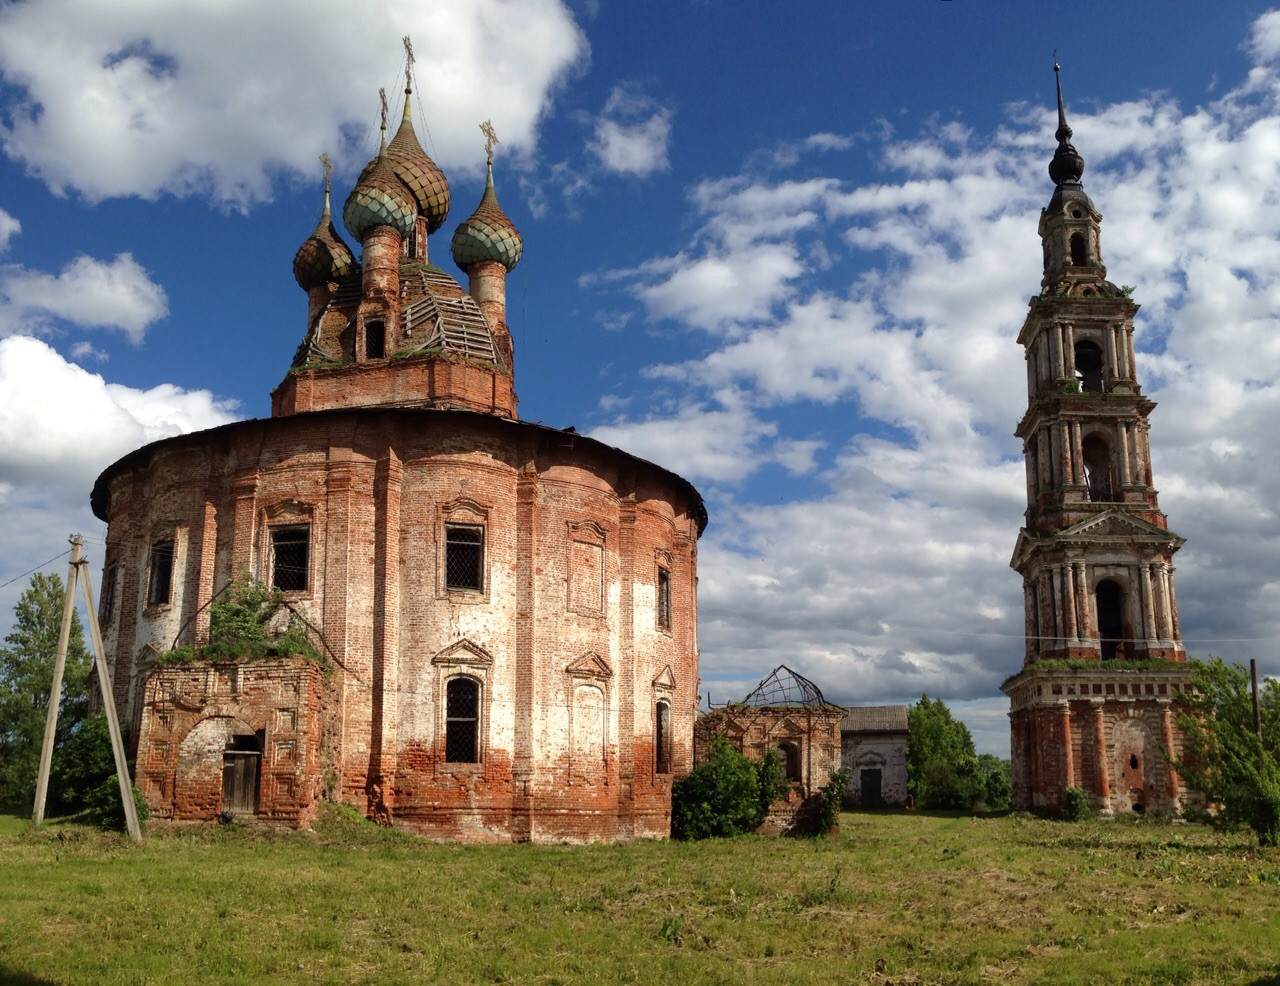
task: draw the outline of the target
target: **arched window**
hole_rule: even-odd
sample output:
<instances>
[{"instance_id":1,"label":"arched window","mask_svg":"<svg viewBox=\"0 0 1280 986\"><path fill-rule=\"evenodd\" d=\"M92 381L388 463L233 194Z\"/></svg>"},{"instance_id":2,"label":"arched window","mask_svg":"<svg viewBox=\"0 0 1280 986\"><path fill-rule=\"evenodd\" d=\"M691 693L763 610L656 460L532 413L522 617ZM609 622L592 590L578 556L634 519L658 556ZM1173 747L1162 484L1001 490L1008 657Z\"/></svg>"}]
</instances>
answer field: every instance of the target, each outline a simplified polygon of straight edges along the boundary
<instances>
[{"instance_id":1,"label":"arched window","mask_svg":"<svg viewBox=\"0 0 1280 986\"><path fill-rule=\"evenodd\" d=\"M1087 266L1089 262L1087 247L1084 236L1080 233L1073 233L1070 239L1070 243L1071 261L1074 266Z\"/></svg>"},{"instance_id":2,"label":"arched window","mask_svg":"<svg viewBox=\"0 0 1280 986\"><path fill-rule=\"evenodd\" d=\"M1123 605L1124 597L1123 590L1119 584L1109 579L1104 579L1097 584L1095 595L1101 656L1104 660L1115 659L1124 638Z\"/></svg>"},{"instance_id":3,"label":"arched window","mask_svg":"<svg viewBox=\"0 0 1280 986\"><path fill-rule=\"evenodd\" d=\"M782 765L784 777L787 781L796 782L802 781L800 754L798 745L792 742L783 742L778 745L778 754Z\"/></svg>"},{"instance_id":4,"label":"arched window","mask_svg":"<svg viewBox=\"0 0 1280 986\"><path fill-rule=\"evenodd\" d=\"M446 687L446 761L452 763L478 763L480 749L479 736L480 686L474 679L466 677L455 677L448 680Z\"/></svg>"},{"instance_id":5,"label":"arched window","mask_svg":"<svg viewBox=\"0 0 1280 986\"><path fill-rule=\"evenodd\" d=\"M1091 341L1082 341L1075 344L1074 351L1076 372L1082 391L1099 393L1103 391L1102 379L1103 355L1099 346Z\"/></svg>"},{"instance_id":6,"label":"arched window","mask_svg":"<svg viewBox=\"0 0 1280 986\"><path fill-rule=\"evenodd\" d=\"M660 774L666 774L671 772L671 749L670 704L665 701L659 701L656 706L655 715L655 773Z\"/></svg>"},{"instance_id":7,"label":"arched window","mask_svg":"<svg viewBox=\"0 0 1280 986\"><path fill-rule=\"evenodd\" d=\"M384 320L371 320L365 323L365 359L385 359L386 339L386 326Z\"/></svg>"},{"instance_id":8,"label":"arched window","mask_svg":"<svg viewBox=\"0 0 1280 986\"><path fill-rule=\"evenodd\" d=\"M1112 479L1111 456L1109 447L1104 437L1094 434L1085 438L1082 444L1082 451L1088 500L1095 502L1114 502L1116 498Z\"/></svg>"}]
</instances>

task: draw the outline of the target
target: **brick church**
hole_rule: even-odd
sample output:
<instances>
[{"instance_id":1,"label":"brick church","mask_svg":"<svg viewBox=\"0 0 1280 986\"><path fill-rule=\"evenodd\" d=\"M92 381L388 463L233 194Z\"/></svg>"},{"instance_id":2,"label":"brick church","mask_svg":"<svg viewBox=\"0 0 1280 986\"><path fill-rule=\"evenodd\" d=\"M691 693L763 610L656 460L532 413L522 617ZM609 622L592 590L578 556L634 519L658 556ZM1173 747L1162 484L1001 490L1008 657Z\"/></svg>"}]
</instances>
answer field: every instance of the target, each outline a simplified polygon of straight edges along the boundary
<instances>
[{"instance_id":1,"label":"brick church","mask_svg":"<svg viewBox=\"0 0 1280 986\"><path fill-rule=\"evenodd\" d=\"M664 837L669 833L671 781L690 769L697 694L696 555L707 512L696 489L668 470L576 433L522 421L517 417L514 348L505 308L505 281L520 259L524 242L495 196L490 128L488 177L476 209L452 234L450 252L468 287L441 267L439 232L450 212L451 185L414 135L410 71L401 123L388 142L385 107L381 146L346 198L341 217L359 258L331 222L327 173L323 217L294 257L294 276L308 297L304 338L272 397L272 415L151 443L109 466L93 487L92 508L108 525L101 608L116 703L136 742L137 781L155 816L205 820L224 812L307 826L323 796L341 800L371 818L437 838L477 841L577 841ZM281 591L323 659L163 661L170 649L208 641L211 603L241 571Z\"/></svg>"},{"instance_id":2,"label":"brick church","mask_svg":"<svg viewBox=\"0 0 1280 986\"><path fill-rule=\"evenodd\" d=\"M1170 763L1181 754L1175 703L1189 685L1174 589L1172 557L1183 543L1160 510L1151 467L1148 418L1155 406L1139 386L1133 339L1137 304L1107 279L1101 251L1100 215L1080 182L1085 163L1071 143L1059 83L1057 148L1048 169L1055 188L1040 221L1044 275L1018 339L1026 353L1028 408L1017 429L1025 453L1028 506L1010 565L1023 576L1026 636L1024 668L1002 686L1010 701L1014 807L1061 810L1067 788L1080 789L1099 813L1178 812L1185 794Z\"/></svg>"}]
</instances>

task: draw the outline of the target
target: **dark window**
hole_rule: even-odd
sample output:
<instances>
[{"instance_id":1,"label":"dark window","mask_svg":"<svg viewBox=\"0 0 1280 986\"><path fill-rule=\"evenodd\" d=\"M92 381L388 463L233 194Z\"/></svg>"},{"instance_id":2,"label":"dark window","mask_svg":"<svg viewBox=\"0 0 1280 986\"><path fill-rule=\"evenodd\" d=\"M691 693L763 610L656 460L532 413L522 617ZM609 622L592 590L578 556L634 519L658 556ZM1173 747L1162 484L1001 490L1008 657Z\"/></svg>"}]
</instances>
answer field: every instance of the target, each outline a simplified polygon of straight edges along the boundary
<instances>
[{"instance_id":1,"label":"dark window","mask_svg":"<svg viewBox=\"0 0 1280 986\"><path fill-rule=\"evenodd\" d=\"M386 340L385 322L381 320L371 320L365 324L365 359L380 359L385 358Z\"/></svg>"},{"instance_id":2,"label":"dark window","mask_svg":"<svg viewBox=\"0 0 1280 986\"><path fill-rule=\"evenodd\" d=\"M308 587L309 563L309 525L271 528L271 583L273 587L285 591L305 591Z\"/></svg>"},{"instance_id":3,"label":"dark window","mask_svg":"<svg viewBox=\"0 0 1280 986\"><path fill-rule=\"evenodd\" d=\"M668 702L657 702L655 720L655 770L657 774L665 774L670 773L670 707Z\"/></svg>"},{"instance_id":4,"label":"dark window","mask_svg":"<svg viewBox=\"0 0 1280 986\"><path fill-rule=\"evenodd\" d=\"M483 591L483 568L484 534L482 527L451 525L446 525L445 585L447 589Z\"/></svg>"},{"instance_id":5,"label":"dark window","mask_svg":"<svg viewBox=\"0 0 1280 986\"><path fill-rule=\"evenodd\" d=\"M475 680L463 677L456 677L449 680L446 687L446 761L452 763L479 763L479 746L478 739L480 686Z\"/></svg>"},{"instance_id":6,"label":"dark window","mask_svg":"<svg viewBox=\"0 0 1280 986\"><path fill-rule=\"evenodd\" d=\"M670 574L667 569L659 567L657 571L657 623L660 628L668 631L671 627L671 597Z\"/></svg>"},{"instance_id":7,"label":"dark window","mask_svg":"<svg viewBox=\"0 0 1280 986\"><path fill-rule=\"evenodd\" d=\"M174 548L174 540L168 539L155 542L151 545L149 568L147 598L147 605L157 605L170 603Z\"/></svg>"},{"instance_id":8,"label":"dark window","mask_svg":"<svg viewBox=\"0 0 1280 986\"><path fill-rule=\"evenodd\" d=\"M112 563L105 569L102 583L98 618L100 626L106 626L110 624L114 609L115 588L117 568L116 564Z\"/></svg>"},{"instance_id":9,"label":"dark window","mask_svg":"<svg viewBox=\"0 0 1280 986\"><path fill-rule=\"evenodd\" d=\"M1110 448L1104 438L1097 435L1089 435L1082 443L1082 452L1088 500L1092 502L1114 502L1116 498L1112 475Z\"/></svg>"},{"instance_id":10,"label":"dark window","mask_svg":"<svg viewBox=\"0 0 1280 986\"><path fill-rule=\"evenodd\" d=\"M1088 341L1077 342L1074 348L1075 364L1077 376L1082 391L1099 393L1103 391L1102 380L1103 354L1101 350L1095 343Z\"/></svg>"},{"instance_id":11,"label":"dark window","mask_svg":"<svg viewBox=\"0 0 1280 986\"><path fill-rule=\"evenodd\" d=\"M1123 615L1123 591L1120 585L1108 578L1098 582L1095 592L1095 596L1101 654L1102 659L1112 659L1121 656L1118 652L1122 646L1124 636Z\"/></svg>"},{"instance_id":12,"label":"dark window","mask_svg":"<svg viewBox=\"0 0 1280 986\"><path fill-rule=\"evenodd\" d=\"M1089 261L1085 239L1082 234L1076 233L1071 236L1070 241L1071 258L1073 266L1087 266Z\"/></svg>"}]
</instances>

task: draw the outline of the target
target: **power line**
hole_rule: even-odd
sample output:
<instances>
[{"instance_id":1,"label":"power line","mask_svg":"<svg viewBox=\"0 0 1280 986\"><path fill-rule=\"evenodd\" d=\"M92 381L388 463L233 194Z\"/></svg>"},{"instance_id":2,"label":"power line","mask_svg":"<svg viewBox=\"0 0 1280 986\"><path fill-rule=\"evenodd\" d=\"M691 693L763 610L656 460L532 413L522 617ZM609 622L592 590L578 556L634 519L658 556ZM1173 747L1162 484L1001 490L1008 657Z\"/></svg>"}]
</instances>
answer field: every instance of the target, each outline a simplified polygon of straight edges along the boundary
<instances>
[{"instance_id":1,"label":"power line","mask_svg":"<svg viewBox=\"0 0 1280 986\"><path fill-rule=\"evenodd\" d=\"M0 590L28 576L37 572L70 553L72 549L67 549L58 555L28 571L12 578L4 583L0 583Z\"/></svg>"}]
</instances>

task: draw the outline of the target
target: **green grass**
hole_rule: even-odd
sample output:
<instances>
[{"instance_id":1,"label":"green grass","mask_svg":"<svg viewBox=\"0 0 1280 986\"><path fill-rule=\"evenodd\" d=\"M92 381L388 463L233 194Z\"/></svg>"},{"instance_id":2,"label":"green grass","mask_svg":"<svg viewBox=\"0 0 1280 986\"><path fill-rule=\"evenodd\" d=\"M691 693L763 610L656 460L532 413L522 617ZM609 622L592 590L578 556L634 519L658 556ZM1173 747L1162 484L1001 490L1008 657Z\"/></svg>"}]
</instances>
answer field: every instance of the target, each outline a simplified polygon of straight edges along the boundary
<instances>
[{"instance_id":1,"label":"green grass","mask_svg":"<svg viewBox=\"0 0 1280 986\"><path fill-rule=\"evenodd\" d=\"M1280 964L1280 850L1259 850L1252 836L1148 820L1067 824L1017 815L976 818L915 813L843 815L841 835L820 841L746 837L721 841L576 847L438 845L377 827L330 809L313 835L237 826L153 829L142 846L74 824L31 830L22 819L0 819L0 983L324 982L779 984L802 983L1114 983L1279 982Z\"/></svg>"}]
</instances>

